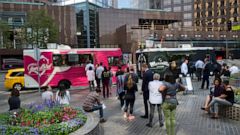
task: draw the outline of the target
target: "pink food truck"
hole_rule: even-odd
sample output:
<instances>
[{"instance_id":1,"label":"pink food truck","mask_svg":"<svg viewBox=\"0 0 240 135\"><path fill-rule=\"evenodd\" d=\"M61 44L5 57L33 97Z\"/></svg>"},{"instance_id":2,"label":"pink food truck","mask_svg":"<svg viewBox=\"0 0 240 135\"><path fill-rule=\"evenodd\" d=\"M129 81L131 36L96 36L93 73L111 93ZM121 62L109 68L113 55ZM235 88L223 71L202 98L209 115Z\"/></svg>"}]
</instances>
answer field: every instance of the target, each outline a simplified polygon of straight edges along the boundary
<instances>
[{"instance_id":1,"label":"pink food truck","mask_svg":"<svg viewBox=\"0 0 240 135\"><path fill-rule=\"evenodd\" d=\"M88 84L86 74L85 67L88 61L92 61L94 65L99 64L101 61L103 64L103 66L110 67L113 74L117 71L118 66L122 66L124 70L127 66L122 58L122 53L121 49L117 48L91 48L87 49L39 49L39 55L37 56L34 50L24 50L24 66L25 88L32 88L40 86L45 86L49 85L53 87L57 87L61 84L64 84L68 89L71 86L87 86ZM113 76L113 83L116 79ZM39 59L39 62L36 60Z\"/></svg>"}]
</instances>

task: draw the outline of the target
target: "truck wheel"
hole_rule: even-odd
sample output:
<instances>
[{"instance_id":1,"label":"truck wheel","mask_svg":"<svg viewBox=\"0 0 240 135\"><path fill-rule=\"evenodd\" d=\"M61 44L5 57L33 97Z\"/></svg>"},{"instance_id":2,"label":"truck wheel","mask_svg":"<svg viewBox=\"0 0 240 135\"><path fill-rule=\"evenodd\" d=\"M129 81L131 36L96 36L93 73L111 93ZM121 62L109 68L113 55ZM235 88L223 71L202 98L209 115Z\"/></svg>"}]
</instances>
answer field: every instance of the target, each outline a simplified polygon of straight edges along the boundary
<instances>
[{"instance_id":1,"label":"truck wheel","mask_svg":"<svg viewBox=\"0 0 240 135\"><path fill-rule=\"evenodd\" d=\"M18 91L22 90L23 87L22 84L18 83L16 83L13 85L13 89L20 90Z\"/></svg>"}]
</instances>

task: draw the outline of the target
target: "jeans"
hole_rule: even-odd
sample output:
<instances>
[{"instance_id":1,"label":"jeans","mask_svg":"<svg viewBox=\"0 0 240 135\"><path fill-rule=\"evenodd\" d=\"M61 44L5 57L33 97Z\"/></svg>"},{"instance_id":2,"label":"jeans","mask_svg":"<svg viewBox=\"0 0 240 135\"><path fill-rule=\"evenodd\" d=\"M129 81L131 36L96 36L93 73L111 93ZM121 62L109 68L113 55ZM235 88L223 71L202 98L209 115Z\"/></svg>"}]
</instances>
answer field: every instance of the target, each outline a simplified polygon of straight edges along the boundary
<instances>
[{"instance_id":1,"label":"jeans","mask_svg":"<svg viewBox=\"0 0 240 135\"><path fill-rule=\"evenodd\" d=\"M176 112L176 108L177 106L173 104L164 102L162 106L163 111L165 120L165 123L167 131L167 135L175 135L175 126L176 120L175 116Z\"/></svg>"},{"instance_id":2,"label":"jeans","mask_svg":"<svg viewBox=\"0 0 240 135\"><path fill-rule=\"evenodd\" d=\"M144 98L143 102L144 101L145 115L146 116L148 117L148 105L149 95L149 91L144 91L143 94L143 100Z\"/></svg>"},{"instance_id":3,"label":"jeans","mask_svg":"<svg viewBox=\"0 0 240 135\"><path fill-rule=\"evenodd\" d=\"M198 79L198 81L201 81L202 73L202 68L197 68L196 71L196 75Z\"/></svg>"},{"instance_id":4,"label":"jeans","mask_svg":"<svg viewBox=\"0 0 240 135\"><path fill-rule=\"evenodd\" d=\"M157 106L159 121L160 126L163 122L162 115L161 104L151 104L150 102L150 113L149 124L152 125L152 122L154 115L155 106Z\"/></svg>"},{"instance_id":5,"label":"jeans","mask_svg":"<svg viewBox=\"0 0 240 135\"><path fill-rule=\"evenodd\" d=\"M224 99L218 98L213 98L209 105L210 106L210 110L213 114L214 113L218 114L219 108L218 109L219 105L223 105L230 106L232 105L232 103Z\"/></svg>"},{"instance_id":6,"label":"jeans","mask_svg":"<svg viewBox=\"0 0 240 135\"><path fill-rule=\"evenodd\" d=\"M109 96L109 80L104 80L103 83L103 97L105 98L106 97L105 93L105 89L107 89L107 99Z\"/></svg>"},{"instance_id":7,"label":"jeans","mask_svg":"<svg viewBox=\"0 0 240 135\"><path fill-rule=\"evenodd\" d=\"M103 118L103 109L102 105L95 105L93 106L91 111L94 111L99 110L100 119L101 118Z\"/></svg>"},{"instance_id":8,"label":"jeans","mask_svg":"<svg viewBox=\"0 0 240 135\"><path fill-rule=\"evenodd\" d=\"M96 77L97 88L100 88L100 85L101 79L100 79Z\"/></svg>"},{"instance_id":9,"label":"jeans","mask_svg":"<svg viewBox=\"0 0 240 135\"><path fill-rule=\"evenodd\" d=\"M123 98L125 94L125 92L123 92L119 94L119 98L121 107L125 106L124 105L124 101L125 101Z\"/></svg>"},{"instance_id":10,"label":"jeans","mask_svg":"<svg viewBox=\"0 0 240 135\"><path fill-rule=\"evenodd\" d=\"M128 107L130 103L130 114L134 113L133 112L133 110L135 99L129 99L125 101L126 103L125 107L124 112L128 112Z\"/></svg>"},{"instance_id":11,"label":"jeans","mask_svg":"<svg viewBox=\"0 0 240 135\"><path fill-rule=\"evenodd\" d=\"M94 89L94 81L89 81L89 87L90 91L93 91Z\"/></svg>"},{"instance_id":12,"label":"jeans","mask_svg":"<svg viewBox=\"0 0 240 135\"><path fill-rule=\"evenodd\" d=\"M209 87L209 75L205 75L207 74L203 75L203 78L201 88L203 89L205 84L205 80L207 82L207 86L206 89L210 88Z\"/></svg>"}]
</instances>

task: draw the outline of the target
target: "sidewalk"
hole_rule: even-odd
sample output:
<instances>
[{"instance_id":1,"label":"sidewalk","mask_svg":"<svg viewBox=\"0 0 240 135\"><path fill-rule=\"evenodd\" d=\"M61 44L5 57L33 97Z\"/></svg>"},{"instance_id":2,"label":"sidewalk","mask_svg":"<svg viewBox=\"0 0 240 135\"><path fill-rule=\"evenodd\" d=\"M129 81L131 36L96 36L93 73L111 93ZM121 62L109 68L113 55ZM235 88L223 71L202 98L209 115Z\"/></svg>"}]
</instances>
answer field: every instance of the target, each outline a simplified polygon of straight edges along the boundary
<instances>
[{"instance_id":1,"label":"sidewalk","mask_svg":"<svg viewBox=\"0 0 240 135\"><path fill-rule=\"evenodd\" d=\"M240 122L229 120L230 119L221 118L217 120L212 119L200 109L204 101L205 97L208 93L208 90L198 90L200 84L196 82L193 82L194 87L197 89L194 95L190 94L184 95L181 93L178 94L178 99L180 104L177 108L176 119L177 123L176 128L177 135L240 135ZM142 96L138 92L137 94L134 109L134 114L136 117L136 119L130 122L123 120L123 113L120 108L119 101L114 96L104 101L107 107L104 111L104 114L107 120L107 123L102 124L103 132L102 134L107 135L165 135L166 133L165 128L160 128L158 123L157 112L156 110L155 114L154 123L155 123L153 128L149 128L145 126L149 120L140 118L140 116L144 114L143 109L144 111ZM81 99L83 96L78 95Z\"/></svg>"}]
</instances>

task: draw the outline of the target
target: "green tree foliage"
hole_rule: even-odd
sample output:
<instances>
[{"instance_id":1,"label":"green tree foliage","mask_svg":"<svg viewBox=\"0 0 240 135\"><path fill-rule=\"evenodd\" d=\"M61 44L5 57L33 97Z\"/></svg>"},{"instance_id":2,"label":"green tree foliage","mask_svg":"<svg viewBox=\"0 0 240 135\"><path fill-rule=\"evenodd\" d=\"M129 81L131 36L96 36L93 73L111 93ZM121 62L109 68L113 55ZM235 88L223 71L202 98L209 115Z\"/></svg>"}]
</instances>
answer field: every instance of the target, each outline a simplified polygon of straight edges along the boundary
<instances>
[{"instance_id":1,"label":"green tree foliage","mask_svg":"<svg viewBox=\"0 0 240 135\"><path fill-rule=\"evenodd\" d=\"M9 40L10 32L10 28L7 23L7 22L0 20L0 48L9 48L11 45L10 38Z\"/></svg>"},{"instance_id":2,"label":"green tree foliage","mask_svg":"<svg viewBox=\"0 0 240 135\"><path fill-rule=\"evenodd\" d=\"M56 42L58 37L58 28L55 23L53 19L48 15L46 11L42 10L35 10L37 11L33 11L29 12L27 18L26 23L24 27L25 31L25 35L26 43L33 46L33 47L36 46L42 48L46 48L47 43L52 42Z\"/></svg>"}]
</instances>

